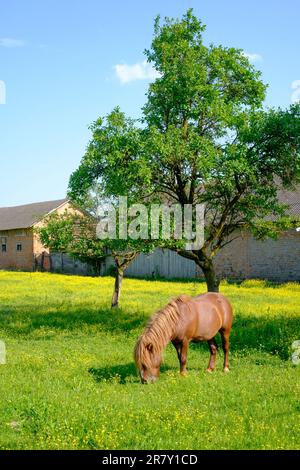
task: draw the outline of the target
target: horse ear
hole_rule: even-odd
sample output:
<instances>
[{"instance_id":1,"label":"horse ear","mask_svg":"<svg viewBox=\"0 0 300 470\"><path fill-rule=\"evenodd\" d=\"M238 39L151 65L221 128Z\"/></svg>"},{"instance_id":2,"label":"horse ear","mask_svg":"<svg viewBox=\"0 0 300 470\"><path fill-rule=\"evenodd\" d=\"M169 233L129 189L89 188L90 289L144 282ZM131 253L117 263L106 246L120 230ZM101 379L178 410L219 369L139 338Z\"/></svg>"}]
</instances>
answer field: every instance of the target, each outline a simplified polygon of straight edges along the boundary
<instances>
[{"instance_id":1,"label":"horse ear","mask_svg":"<svg viewBox=\"0 0 300 470\"><path fill-rule=\"evenodd\" d=\"M151 354L153 351L153 345L154 344L150 343L149 344L148 343L146 347L147 349Z\"/></svg>"}]
</instances>

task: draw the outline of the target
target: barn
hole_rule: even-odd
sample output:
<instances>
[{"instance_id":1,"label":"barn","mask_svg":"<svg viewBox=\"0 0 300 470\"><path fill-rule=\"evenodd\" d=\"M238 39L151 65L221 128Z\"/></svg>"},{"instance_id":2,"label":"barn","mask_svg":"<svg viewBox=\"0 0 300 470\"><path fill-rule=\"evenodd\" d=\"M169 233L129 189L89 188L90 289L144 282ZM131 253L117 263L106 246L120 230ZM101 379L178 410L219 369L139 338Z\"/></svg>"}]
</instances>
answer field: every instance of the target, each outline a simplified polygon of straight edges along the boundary
<instances>
[{"instance_id":1,"label":"barn","mask_svg":"<svg viewBox=\"0 0 300 470\"><path fill-rule=\"evenodd\" d=\"M39 227L45 217L54 212L61 213L79 211L66 199L42 202L12 207L8 207L0 208L0 269L29 271L42 270L48 271L53 270L59 271L62 264L64 265L64 272L84 271L85 267L71 259L65 256L58 254L50 257L49 250L44 247L41 243L35 229Z\"/></svg>"}]
</instances>

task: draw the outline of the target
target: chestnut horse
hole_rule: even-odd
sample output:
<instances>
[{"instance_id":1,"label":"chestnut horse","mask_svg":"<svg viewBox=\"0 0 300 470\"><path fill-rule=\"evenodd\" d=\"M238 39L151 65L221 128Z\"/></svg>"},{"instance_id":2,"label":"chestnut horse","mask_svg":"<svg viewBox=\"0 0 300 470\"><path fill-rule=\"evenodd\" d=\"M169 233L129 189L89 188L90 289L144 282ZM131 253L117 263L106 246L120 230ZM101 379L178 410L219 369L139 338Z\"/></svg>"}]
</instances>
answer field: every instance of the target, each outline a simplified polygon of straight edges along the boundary
<instances>
[{"instance_id":1,"label":"chestnut horse","mask_svg":"<svg viewBox=\"0 0 300 470\"><path fill-rule=\"evenodd\" d=\"M138 340L134 352L135 362L139 371L142 383L154 382L158 378L162 359L162 353L170 340L176 349L180 365L180 373L186 375L187 352L190 342L207 341L210 349L210 358L207 371L212 372L215 368L217 345L214 337L219 331L221 335L224 354L224 372L229 372L229 336L233 319L232 308L229 302L223 295L216 293L208 293L191 298L184 294L172 301L160 311L154 315Z\"/></svg>"}]
</instances>

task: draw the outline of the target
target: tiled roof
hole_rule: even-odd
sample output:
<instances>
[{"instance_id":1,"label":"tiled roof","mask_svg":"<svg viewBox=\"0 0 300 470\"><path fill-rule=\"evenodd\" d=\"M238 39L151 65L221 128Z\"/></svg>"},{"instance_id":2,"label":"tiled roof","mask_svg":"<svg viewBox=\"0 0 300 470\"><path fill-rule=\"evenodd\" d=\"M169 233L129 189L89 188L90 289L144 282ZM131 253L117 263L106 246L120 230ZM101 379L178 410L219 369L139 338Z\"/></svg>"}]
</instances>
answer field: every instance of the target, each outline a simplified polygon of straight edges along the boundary
<instances>
[{"instance_id":1,"label":"tiled roof","mask_svg":"<svg viewBox=\"0 0 300 470\"><path fill-rule=\"evenodd\" d=\"M0 208L0 231L10 230L15 229L23 229L31 227L50 212L57 208L67 201L67 199L61 199L59 200L42 202L12 207L8 207Z\"/></svg>"}]
</instances>

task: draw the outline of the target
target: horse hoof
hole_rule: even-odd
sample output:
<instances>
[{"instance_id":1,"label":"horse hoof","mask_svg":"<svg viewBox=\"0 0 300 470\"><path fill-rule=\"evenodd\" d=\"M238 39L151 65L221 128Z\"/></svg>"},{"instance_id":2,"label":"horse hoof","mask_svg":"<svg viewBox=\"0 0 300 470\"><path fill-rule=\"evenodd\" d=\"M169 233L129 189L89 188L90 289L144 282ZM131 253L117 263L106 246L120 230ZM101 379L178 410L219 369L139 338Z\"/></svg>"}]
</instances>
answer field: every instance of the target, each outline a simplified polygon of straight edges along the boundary
<instances>
[{"instance_id":1,"label":"horse hoof","mask_svg":"<svg viewBox=\"0 0 300 470\"><path fill-rule=\"evenodd\" d=\"M206 371L208 373L213 373L213 369L207 368Z\"/></svg>"},{"instance_id":2,"label":"horse hoof","mask_svg":"<svg viewBox=\"0 0 300 470\"><path fill-rule=\"evenodd\" d=\"M224 373L226 373L230 372L229 368L227 367L224 368Z\"/></svg>"},{"instance_id":3,"label":"horse hoof","mask_svg":"<svg viewBox=\"0 0 300 470\"><path fill-rule=\"evenodd\" d=\"M181 372L180 371L180 375L183 377L185 377L189 374L185 371Z\"/></svg>"}]
</instances>

